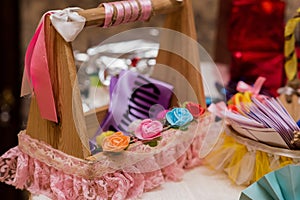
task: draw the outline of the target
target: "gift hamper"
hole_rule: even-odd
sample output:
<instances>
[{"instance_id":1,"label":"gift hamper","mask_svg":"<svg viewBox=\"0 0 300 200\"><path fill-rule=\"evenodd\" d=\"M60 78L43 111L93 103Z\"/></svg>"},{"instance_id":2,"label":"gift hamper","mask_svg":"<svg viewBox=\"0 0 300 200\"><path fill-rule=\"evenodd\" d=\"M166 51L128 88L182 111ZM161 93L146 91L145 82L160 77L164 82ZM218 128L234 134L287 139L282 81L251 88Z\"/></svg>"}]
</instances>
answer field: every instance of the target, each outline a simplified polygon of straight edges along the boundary
<instances>
[{"instance_id":1,"label":"gift hamper","mask_svg":"<svg viewBox=\"0 0 300 200\"><path fill-rule=\"evenodd\" d=\"M279 97L275 98L261 94L260 91L266 78L259 76L253 85L249 85L242 81L237 84L236 89L238 92L227 101L227 104L221 102L214 104L208 109L215 114L221 117L226 121L227 125L225 133L221 134L214 148L205 159L207 165L216 170L224 171L233 182L239 185L248 185L257 181L266 174L273 171L290 164L298 164L300 156L299 147L299 86L297 56L295 50L295 30L299 19L299 9L297 14L287 22L285 29L285 36L284 51L285 61L284 65L287 81L287 86L278 89Z\"/></svg>"},{"instance_id":2,"label":"gift hamper","mask_svg":"<svg viewBox=\"0 0 300 200\"><path fill-rule=\"evenodd\" d=\"M32 94L27 128L18 134L19 145L9 150L0 157L0 181L28 191L32 194L41 194L53 199L134 199L139 197L145 192L157 187L167 180L176 181L180 179L185 169L200 165L199 151L201 146L201 138L209 125L212 118L205 111L206 106L203 91L199 65L199 56L196 46L196 36L191 1L159 0L131 0L100 4L99 7L85 10L78 8L70 8L60 11L49 11L43 17L29 45L26 53L22 92ZM77 79L77 74L71 42L81 30L88 26L97 26L94 28L105 28L128 22L149 20L155 14L166 14L165 30L171 30L177 33L182 33L180 38L162 34L162 38L154 72L155 78L165 81L174 87L173 95L170 107L162 112L157 120L151 119L138 120L130 126L130 135L116 130L108 130L99 134L96 140L98 145L98 151L91 153L90 140L87 136L87 127L86 120L95 116L100 124L108 113L108 106L101 107L87 113L83 113L82 104ZM173 69L182 78L188 82L187 86L180 83L167 71ZM176 53L172 52L174 48L180 49Z\"/></svg>"}]
</instances>

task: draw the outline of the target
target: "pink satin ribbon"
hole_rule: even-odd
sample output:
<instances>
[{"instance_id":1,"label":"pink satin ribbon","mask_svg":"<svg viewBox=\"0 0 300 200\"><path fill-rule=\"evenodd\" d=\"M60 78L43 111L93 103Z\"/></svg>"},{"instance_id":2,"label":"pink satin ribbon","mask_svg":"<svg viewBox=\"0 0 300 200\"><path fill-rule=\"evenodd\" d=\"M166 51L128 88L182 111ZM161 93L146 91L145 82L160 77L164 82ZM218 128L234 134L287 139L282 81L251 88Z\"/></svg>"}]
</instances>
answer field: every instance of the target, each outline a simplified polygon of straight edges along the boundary
<instances>
[{"instance_id":1,"label":"pink satin ribbon","mask_svg":"<svg viewBox=\"0 0 300 200\"><path fill-rule=\"evenodd\" d=\"M111 4L107 3L102 3L103 7L104 5L105 13L105 18L103 27L106 28L110 26L111 26L112 22L112 18L113 16L114 10Z\"/></svg>"},{"instance_id":2,"label":"pink satin ribbon","mask_svg":"<svg viewBox=\"0 0 300 200\"><path fill-rule=\"evenodd\" d=\"M150 0L139 0L139 2L141 6L141 15L138 20L140 21L144 21L149 20L150 17L152 13L152 4Z\"/></svg>"},{"instance_id":3,"label":"pink satin ribbon","mask_svg":"<svg viewBox=\"0 0 300 200\"><path fill-rule=\"evenodd\" d=\"M262 77L259 77L256 81L253 86L251 86L242 81L239 81L237 85L237 90L240 92L250 92L252 95L253 96L259 99L260 98L262 98L266 97L264 95L260 95L259 93L264 82L265 82L266 78ZM219 117L224 118L226 114L226 112L238 112L233 109L228 108L225 102L219 102L215 104L211 104L208 108L208 112L209 111Z\"/></svg>"},{"instance_id":4,"label":"pink satin ribbon","mask_svg":"<svg viewBox=\"0 0 300 200\"><path fill-rule=\"evenodd\" d=\"M118 25L122 23L124 19L125 15L125 12L124 7L121 2L114 2L113 5L116 9L117 11L116 15L116 19L113 25L116 26L114 25ZM128 12L127 10L126 12Z\"/></svg>"},{"instance_id":5,"label":"pink satin ribbon","mask_svg":"<svg viewBox=\"0 0 300 200\"><path fill-rule=\"evenodd\" d=\"M259 93L262 87L264 82L265 82L266 78L262 77L258 77L253 86L249 85L246 83L242 81L239 81L236 88L237 90L237 91L241 92L245 92L247 91L251 93L253 95L251 96L258 97L262 97L265 95L259 95Z\"/></svg>"},{"instance_id":6,"label":"pink satin ribbon","mask_svg":"<svg viewBox=\"0 0 300 200\"><path fill-rule=\"evenodd\" d=\"M138 19L139 15L139 11L140 9L138 4L137 1L133 0L129 1L128 1L131 7L131 17L129 21L130 22L136 21Z\"/></svg>"},{"instance_id":7,"label":"pink satin ribbon","mask_svg":"<svg viewBox=\"0 0 300 200\"><path fill-rule=\"evenodd\" d=\"M107 3L103 3L101 4L105 9L105 18L103 27L106 28L110 26L113 26L118 25L124 23L136 21L145 21L150 19L152 12L152 4L151 0L130 0L128 1L123 1Z\"/></svg>"},{"instance_id":8,"label":"pink satin ribbon","mask_svg":"<svg viewBox=\"0 0 300 200\"><path fill-rule=\"evenodd\" d=\"M126 23L129 22L130 19L132 15L132 9L130 3L126 1L124 1L123 3L122 1L122 5L124 8L124 18L122 23Z\"/></svg>"},{"instance_id":9,"label":"pink satin ribbon","mask_svg":"<svg viewBox=\"0 0 300 200\"><path fill-rule=\"evenodd\" d=\"M28 94L34 92L40 112L42 118L48 120L52 121L57 122L57 116L52 88L48 66L46 46L45 41L44 22L45 16L51 13L46 13L42 18L38 26L34 35L29 44L26 52L25 59L24 80L30 81L28 85L23 80L21 95L23 96Z\"/></svg>"}]
</instances>

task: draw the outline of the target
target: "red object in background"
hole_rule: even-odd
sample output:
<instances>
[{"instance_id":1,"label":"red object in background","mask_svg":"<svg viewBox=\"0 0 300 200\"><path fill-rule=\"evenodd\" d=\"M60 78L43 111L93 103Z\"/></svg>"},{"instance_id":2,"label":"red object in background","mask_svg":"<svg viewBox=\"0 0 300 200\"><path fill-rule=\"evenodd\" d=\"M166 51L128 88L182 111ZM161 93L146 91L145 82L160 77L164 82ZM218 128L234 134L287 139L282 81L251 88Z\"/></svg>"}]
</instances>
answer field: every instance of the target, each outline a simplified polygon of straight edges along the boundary
<instances>
[{"instance_id":1,"label":"red object in background","mask_svg":"<svg viewBox=\"0 0 300 200\"><path fill-rule=\"evenodd\" d=\"M131 60L131 66L136 67L138 63L140 60L140 58L136 57L132 59Z\"/></svg>"},{"instance_id":2,"label":"red object in background","mask_svg":"<svg viewBox=\"0 0 300 200\"><path fill-rule=\"evenodd\" d=\"M284 43L284 15L285 3L280 0L233 0L231 14L229 24L229 31L228 46L230 51L282 51Z\"/></svg>"},{"instance_id":3,"label":"red object in background","mask_svg":"<svg viewBox=\"0 0 300 200\"><path fill-rule=\"evenodd\" d=\"M265 93L272 96L278 96L277 89L283 85L284 81L284 72L283 68L284 58L283 54L280 52L236 52L231 56L233 57L230 71L231 77L231 81L237 82L240 80L253 84L257 78L257 77L262 76L266 78L266 80L262 88Z\"/></svg>"},{"instance_id":4,"label":"red object in background","mask_svg":"<svg viewBox=\"0 0 300 200\"><path fill-rule=\"evenodd\" d=\"M284 17L285 3L280 0L232 0L232 6L229 24L228 47L232 55L230 87L235 87L235 84L240 80L250 84L254 83L258 76L262 76L267 78L264 88L271 96L278 96L276 90L284 84L283 56L284 36Z\"/></svg>"}]
</instances>

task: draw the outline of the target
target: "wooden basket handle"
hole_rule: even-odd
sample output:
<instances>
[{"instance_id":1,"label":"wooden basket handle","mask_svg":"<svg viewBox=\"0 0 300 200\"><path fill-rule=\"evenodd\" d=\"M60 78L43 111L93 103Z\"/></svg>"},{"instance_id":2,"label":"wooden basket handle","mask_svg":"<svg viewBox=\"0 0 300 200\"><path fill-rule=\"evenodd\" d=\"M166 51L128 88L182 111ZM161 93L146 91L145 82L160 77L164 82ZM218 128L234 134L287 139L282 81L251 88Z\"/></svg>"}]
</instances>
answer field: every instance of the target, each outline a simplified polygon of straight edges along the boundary
<instances>
[{"instance_id":1,"label":"wooden basket handle","mask_svg":"<svg viewBox=\"0 0 300 200\"><path fill-rule=\"evenodd\" d=\"M48 57L49 70L59 122L55 123L45 120L41 118L35 97L32 97L29 114L27 129L27 133L32 137L50 144L54 148L73 156L80 158L85 158L90 155L89 142L87 136L87 132L80 94L78 87L77 79L76 75L77 73L71 43L66 42L56 31L51 24L49 17L47 17L45 23L45 30L46 46ZM174 0L152 0L153 14L164 14L170 12L174 12L167 17L167 22L168 28L181 32L190 37L196 41L196 35L191 0L186 0L182 2ZM193 67L191 63L186 61L181 57L175 56L178 64L175 68L179 73L183 74L186 79L191 80L191 84L195 92L200 103L205 106L204 95L201 76L198 70ZM79 14L86 18L86 26L102 26L105 19L105 11L103 7L99 7L91 9L80 11ZM158 62L169 64L167 58L175 57L171 53L159 51ZM97 116L103 117L107 107L98 110ZM193 52L193 59L199 64L198 54Z\"/></svg>"},{"instance_id":2,"label":"wooden basket handle","mask_svg":"<svg viewBox=\"0 0 300 200\"><path fill-rule=\"evenodd\" d=\"M152 0L152 14L153 16L163 14L167 14L178 10L183 5L183 1L181 0ZM105 9L100 3L99 7L80 11L78 11L78 14L82 16L86 19L86 23L85 26L103 26L105 18Z\"/></svg>"}]
</instances>

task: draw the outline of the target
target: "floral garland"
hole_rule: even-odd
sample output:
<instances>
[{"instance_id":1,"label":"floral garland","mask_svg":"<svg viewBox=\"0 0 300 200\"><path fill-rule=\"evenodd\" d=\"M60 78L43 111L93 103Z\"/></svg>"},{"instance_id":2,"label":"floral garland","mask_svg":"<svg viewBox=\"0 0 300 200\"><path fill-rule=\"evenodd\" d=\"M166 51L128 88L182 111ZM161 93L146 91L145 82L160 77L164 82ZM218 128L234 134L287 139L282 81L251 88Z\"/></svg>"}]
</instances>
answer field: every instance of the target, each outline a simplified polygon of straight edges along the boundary
<instances>
[{"instance_id":1,"label":"floral garland","mask_svg":"<svg viewBox=\"0 0 300 200\"><path fill-rule=\"evenodd\" d=\"M188 130L188 126L192 121L197 119L205 113L205 109L198 104L193 102L186 102L180 107L176 107L170 110L165 110L161 112L157 115L155 119L139 119L132 122L129 126L129 134L127 135L122 132L107 131L102 133L96 137L96 141L98 146L98 152L121 152L129 148L130 145L137 142L141 142L146 145L153 147L157 146L158 143L161 139L163 132L171 128L178 129L184 131Z\"/></svg>"}]
</instances>

